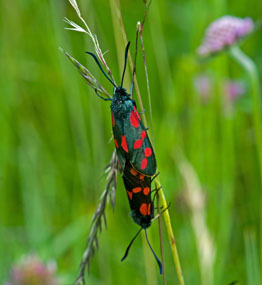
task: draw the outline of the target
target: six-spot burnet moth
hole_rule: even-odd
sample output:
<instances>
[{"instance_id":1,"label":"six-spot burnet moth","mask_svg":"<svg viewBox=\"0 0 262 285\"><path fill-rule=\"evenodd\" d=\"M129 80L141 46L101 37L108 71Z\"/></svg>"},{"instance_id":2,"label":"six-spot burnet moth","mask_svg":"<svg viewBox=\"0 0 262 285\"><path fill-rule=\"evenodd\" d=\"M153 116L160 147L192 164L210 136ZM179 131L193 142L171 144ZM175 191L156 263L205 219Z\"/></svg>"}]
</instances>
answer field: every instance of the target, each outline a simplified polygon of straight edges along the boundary
<instances>
[{"instance_id":1,"label":"six-spot burnet moth","mask_svg":"<svg viewBox=\"0 0 262 285\"><path fill-rule=\"evenodd\" d=\"M112 125L115 144L119 163L121 168L124 169L123 176L124 183L127 191L131 211L131 215L135 223L139 224L141 228L129 245L123 258L122 261L125 259L133 242L143 228L145 231L147 241L158 263L160 270L162 274L162 264L154 252L148 240L146 229L151 225L151 221L154 216L154 205L151 199L151 187L152 177L156 171L156 160L154 152L146 130L137 110L135 101L131 97L131 91L129 95L124 87L123 89L123 83L126 66L127 58L130 42L128 42L125 51L124 67L120 86L116 86L115 82L106 75L101 66L98 60L94 54L88 52L95 60L103 73L106 77L114 86L113 99L102 98L111 101L111 105ZM133 89L133 79L132 77L131 90Z\"/></svg>"},{"instance_id":2,"label":"six-spot burnet moth","mask_svg":"<svg viewBox=\"0 0 262 285\"><path fill-rule=\"evenodd\" d=\"M153 203L151 199L151 187L152 177L139 173L138 171L134 169L129 161L126 161L125 168L123 174L123 179L127 194L131 210L131 215L135 223L139 224L143 228L147 228L151 225L151 221L154 217L154 207Z\"/></svg>"},{"instance_id":3,"label":"six-spot burnet moth","mask_svg":"<svg viewBox=\"0 0 262 285\"><path fill-rule=\"evenodd\" d=\"M127 194L131 210L131 215L135 223L141 226L141 228L132 240L127 248L124 257L120 260L123 261L127 256L130 248L132 244L143 228L145 231L146 239L150 248L152 252L155 257L160 269L160 275L162 272L162 266L161 262L153 250L149 242L146 229L151 225L152 220L154 217L154 202L151 197L151 185L152 181L155 177L147 176L138 172L131 164L127 159L126 161L125 168L123 174L123 179Z\"/></svg>"},{"instance_id":4,"label":"six-spot burnet moth","mask_svg":"<svg viewBox=\"0 0 262 285\"><path fill-rule=\"evenodd\" d=\"M141 228L129 245L122 260L125 259L133 242L143 228L144 229L148 244L156 259L160 268L160 273L162 273L162 264L154 252L149 242L147 235L146 228L151 225L151 221L154 216L153 202L151 199L151 187L152 177L156 171L156 160L154 152L145 127L141 119L137 110L135 101L131 97L133 87L134 71L129 95L123 85L124 76L126 68L127 58L130 42L128 42L125 51L125 56L124 67L122 76L121 85L117 86L112 77L110 78L104 71L95 55L90 52L86 52L93 57L103 74L111 83L114 87L113 92L113 97L109 98L102 97L99 93L105 93L99 83L92 78L92 83L96 93L100 98L106 101L111 101L111 109L113 133L115 146L120 167L124 171L123 176L124 183L127 191L132 217L135 222L141 226ZM90 81L90 72L70 56L66 54L69 58L77 67L86 80Z\"/></svg>"},{"instance_id":5,"label":"six-spot burnet moth","mask_svg":"<svg viewBox=\"0 0 262 285\"><path fill-rule=\"evenodd\" d=\"M97 58L94 54L87 52L89 54L93 57L106 78L114 85L113 98L105 98L99 95L100 98L107 101L111 101L111 107L112 123L115 146L116 146L117 155L121 168L124 169L126 160L129 160L135 169L143 174L150 176L154 175L156 171L156 160L153 149L146 130L137 110L135 102L123 87L123 81L126 68L127 55L128 53L130 42L126 45L125 56L125 63L120 86L116 86L116 83L105 74ZM133 80L132 78L131 89L132 91Z\"/></svg>"}]
</instances>

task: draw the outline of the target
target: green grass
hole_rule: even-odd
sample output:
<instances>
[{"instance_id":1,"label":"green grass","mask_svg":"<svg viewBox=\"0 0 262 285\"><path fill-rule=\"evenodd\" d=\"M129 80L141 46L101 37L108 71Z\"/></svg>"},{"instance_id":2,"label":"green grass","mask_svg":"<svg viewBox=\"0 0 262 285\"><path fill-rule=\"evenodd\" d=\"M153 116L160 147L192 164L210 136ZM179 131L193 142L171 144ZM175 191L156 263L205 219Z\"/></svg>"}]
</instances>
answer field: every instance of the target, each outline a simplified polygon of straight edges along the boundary
<instances>
[{"instance_id":1,"label":"green grass","mask_svg":"<svg viewBox=\"0 0 262 285\"><path fill-rule=\"evenodd\" d=\"M11 266L23 256L35 251L44 261L55 260L58 267L57 274L65 285L72 284L76 277L90 228L91 220L105 185L103 169L108 162L114 147L111 139L111 122L109 104L100 100L88 86L65 56L58 50L60 46L87 67L108 90L112 89L95 64L84 52L94 50L91 41L82 34L64 30L66 25L62 20L65 16L77 22L77 18L68 1L28 0L15 0L12 5L5 0L0 3L0 59L0 284L7 280ZM226 53L204 64L198 64L194 56L209 23L218 17L227 14L243 17L250 16L256 21L261 18L262 2L257 0L223 1L159 1L153 0L143 33L149 74L152 102L155 149L161 181L167 201L171 203L170 214L184 277L186 284L208 284L201 272L203 264L198 246L199 238L192 223L194 214L186 203L187 183L180 169L183 158L190 164L204 196L203 213L207 232L210 236L215 256L212 268L214 284L228 284L236 279L241 284L259 284L261 272L261 182L257 147L254 132L252 101L249 92L247 75ZM120 176L117 189L115 212L108 204L107 209L108 230L103 230L99 240L99 249L92 260L87 284L161 284L161 278L152 255L140 238L135 242L125 263L119 262L129 242L138 229L129 216L130 209ZM112 11L109 0L78 2L84 18L97 35L103 51L109 50L105 57L118 83L122 68L124 48L120 27L113 26L112 15L117 18L116 11ZM134 57L136 22L142 19L144 10L142 0L130 1L121 1L121 9L128 38L131 42L131 52ZM229 111L225 106L223 83L226 78L240 79L246 82L247 91ZM242 49L256 63L261 80L262 71L261 42L261 28L242 45ZM212 93L208 102L204 104L194 84L195 78L203 73L209 74L213 80ZM167 235L164 229L164 243L167 284L178 284ZM148 122L149 118L143 60L139 50L137 69L137 75ZM150 228L150 239L155 250L160 255L157 222Z\"/></svg>"}]
</instances>

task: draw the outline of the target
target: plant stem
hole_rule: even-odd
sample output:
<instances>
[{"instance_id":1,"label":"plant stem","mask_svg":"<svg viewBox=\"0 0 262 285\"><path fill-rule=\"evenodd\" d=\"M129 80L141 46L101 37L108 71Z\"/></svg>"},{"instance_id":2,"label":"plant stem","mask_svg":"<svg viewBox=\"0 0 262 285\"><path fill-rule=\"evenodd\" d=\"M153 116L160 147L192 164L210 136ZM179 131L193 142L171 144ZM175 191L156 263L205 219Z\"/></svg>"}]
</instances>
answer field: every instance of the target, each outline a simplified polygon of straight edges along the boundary
<instances>
[{"instance_id":1,"label":"plant stem","mask_svg":"<svg viewBox=\"0 0 262 285\"><path fill-rule=\"evenodd\" d=\"M163 285L166 285L166 278L165 261L164 255L163 238L162 220L160 217L158 220L159 233L160 241L161 256L162 264L162 271L163 281ZM160 213L160 202L159 195L156 195L157 201L157 209L159 215Z\"/></svg>"},{"instance_id":2,"label":"plant stem","mask_svg":"<svg viewBox=\"0 0 262 285\"><path fill-rule=\"evenodd\" d=\"M119 0L109 0L115 2L117 14L119 21L120 27L124 41L125 45L127 44L128 40L127 41L127 36L125 30L121 12ZM134 76L134 84L136 91L138 101L140 109L143 110L144 110L140 91L137 80L136 73ZM132 60L131 53L128 53L128 58L131 70L133 70L134 65ZM147 123L146 117L144 111L141 115L145 126L146 127L148 126Z\"/></svg>"},{"instance_id":3,"label":"plant stem","mask_svg":"<svg viewBox=\"0 0 262 285\"><path fill-rule=\"evenodd\" d=\"M242 50L236 45L230 48L230 55L238 62L247 73L250 85L250 90L252 102L253 112L252 111L253 117L253 121L255 133L257 152L258 152L259 166L260 181L260 185L259 190L262 186L262 122L261 99L261 92L259 82L259 75L255 64L244 52L243 54ZM260 220L260 236L262 240L262 217ZM261 214L261 218L262 216L262 194L260 194ZM262 253L260 247L260 253L261 251L260 257L261 265L262 267Z\"/></svg>"},{"instance_id":4,"label":"plant stem","mask_svg":"<svg viewBox=\"0 0 262 285\"><path fill-rule=\"evenodd\" d=\"M150 121L151 133L153 144L154 147L154 138L153 123L152 110L151 95L150 90L149 79L146 61L145 51L143 38L142 34L145 21L147 15L150 7L151 3L152 0L150 0L149 4L146 7L144 18L142 22L142 25L139 21L137 24L137 31L139 32L141 45L142 52L143 56L145 73L146 77L147 89L148 100L149 108Z\"/></svg>"},{"instance_id":5,"label":"plant stem","mask_svg":"<svg viewBox=\"0 0 262 285\"><path fill-rule=\"evenodd\" d=\"M177 249L171 223L169 214L168 209L167 210L163 212L164 219L166 226L171 246L172 253L177 273L179 282L179 285L184 285L184 281L183 277ZM124 40L125 43L127 43L127 38L124 26L121 12L119 2L119 0L110 0L115 2L117 13L119 20L120 26ZM156 178L155 181L156 189L160 189L158 192L159 202L163 205L164 209L168 207L166 200L159 181ZM136 89L138 101L140 107L142 111L143 109L143 105L141 97L141 94L138 85L136 75L134 77L134 84ZM139 31L141 37L146 14L148 13L148 9L146 9L146 13L143 20L141 28ZM131 69L132 71L133 69L133 64L132 59L130 54L130 52L128 56ZM144 113L143 112L142 117L145 126L147 126L146 118ZM147 79L147 83L149 86L148 77ZM162 237L160 234L160 239L162 239ZM151 1L148 6L148 8L149 8ZM164 281L165 283L165 277L164 279L163 283ZM146 72L147 74L147 70L146 68ZM142 45L143 47L143 42ZM161 227L160 230L161 232Z\"/></svg>"},{"instance_id":6,"label":"plant stem","mask_svg":"<svg viewBox=\"0 0 262 285\"><path fill-rule=\"evenodd\" d=\"M172 254L176 269L179 283L179 285L184 285L184 280L181 267L178 253L174 236L170 218L168 209L168 205L167 205L163 190L162 190L160 182L159 183L158 179L155 179L155 181L156 189L160 189L158 192L158 194L160 202L164 209L166 209L163 213L164 221L166 226L169 239L171 247Z\"/></svg>"},{"instance_id":7,"label":"plant stem","mask_svg":"<svg viewBox=\"0 0 262 285\"><path fill-rule=\"evenodd\" d=\"M249 78L251 98L253 102L253 120L255 132L257 148L259 160L260 168L260 179L262 182L262 119L261 102L261 98L259 82L259 77L256 65L247 55L243 53L241 49L237 46L233 46L230 50L231 55L243 68L247 73Z\"/></svg>"},{"instance_id":8,"label":"plant stem","mask_svg":"<svg viewBox=\"0 0 262 285\"><path fill-rule=\"evenodd\" d=\"M247 277L247 284L261 284L260 280L259 261L257 243L256 238L256 234L254 230L255 229L250 228L246 230L245 230L244 234L245 250L246 267Z\"/></svg>"}]
</instances>

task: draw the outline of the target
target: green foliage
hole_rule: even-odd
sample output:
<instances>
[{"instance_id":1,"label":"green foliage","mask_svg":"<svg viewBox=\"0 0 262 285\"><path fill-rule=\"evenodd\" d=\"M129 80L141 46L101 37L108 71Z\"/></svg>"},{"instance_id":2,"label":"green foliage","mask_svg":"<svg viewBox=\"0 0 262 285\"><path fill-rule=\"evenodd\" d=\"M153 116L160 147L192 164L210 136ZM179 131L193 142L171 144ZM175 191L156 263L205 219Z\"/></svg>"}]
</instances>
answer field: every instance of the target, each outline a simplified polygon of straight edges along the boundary
<instances>
[{"instance_id":1,"label":"green foliage","mask_svg":"<svg viewBox=\"0 0 262 285\"><path fill-rule=\"evenodd\" d=\"M111 86L85 51L94 52L91 40L83 34L65 30L66 24L61 20L65 17L80 23L71 6L66 0L56 1L16 0L11 4L7 1L1 1L0 52L1 63L0 90L0 283L7 281L12 265L31 252L37 253L44 261L56 260L58 268L57 273L63 285L72 284L76 277L90 228L92 218L106 184L103 170L111 156L114 146L110 140L112 132L109 104L99 99L58 47L61 47L85 66L106 89L111 91ZM199 249L201 244L194 218L199 212L188 201L186 195L189 184L180 168L183 156L189 162L198 181L203 195L201 211L214 255L214 263L212 269L214 284L227 284L237 280L242 284L259 284L261 272L259 264L262 259L259 227L261 223L261 182L252 115L253 111L246 74L227 54L220 55L207 63L198 63L195 55L207 25L216 18L226 14L242 17L250 16L256 21L261 18L262 2L257 0L223 1L159 1L153 0L143 32L152 100L155 149L162 184L167 201L171 202L170 213L184 277L186 284L209 284L201 272L204 263ZM137 240L124 263L119 262L126 247L138 228L131 220L127 198L122 181L118 179L115 210L107 206L107 230L103 230L99 240L99 249L92 260L87 284L157 284L161 282L155 262L148 248ZM98 37L102 51L110 50L104 56L118 84L123 64L124 45L120 28L115 32L112 20L117 20L117 13L108 0L82 1L78 3L84 18ZM143 18L144 9L143 0L121 1L121 9L127 36L131 43L131 52L134 57L136 22ZM260 29L243 44L242 48L256 63L261 80L262 69L261 47L262 43ZM223 85L228 78L242 80L246 85L246 93L232 104L226 97ZM167 284L178 284L167 236L164 230L164 243ZM139 49L137 63L137 75L147 116L146 80L141 53ZM194 84L197 78L203 74L212 79L211 93L205 101ZM158 251L158 231L156 221L149 231L153 248Z\"/></svg>"}]
</instances>

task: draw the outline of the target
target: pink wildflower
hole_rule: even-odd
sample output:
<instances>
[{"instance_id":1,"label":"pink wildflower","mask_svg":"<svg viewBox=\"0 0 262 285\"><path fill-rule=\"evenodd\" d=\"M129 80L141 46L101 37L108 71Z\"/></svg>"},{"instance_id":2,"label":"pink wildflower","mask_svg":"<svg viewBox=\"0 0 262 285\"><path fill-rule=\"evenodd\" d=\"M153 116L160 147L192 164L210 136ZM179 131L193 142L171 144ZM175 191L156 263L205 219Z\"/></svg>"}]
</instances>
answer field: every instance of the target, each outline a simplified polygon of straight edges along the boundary
<instances>
[{"instance_id":1,"label":"pink wildflower","mask_svg":"<svg viewBox=\"0 0 262 285\"><path fill-rule=\"evenodd\" d=\"M225 94L227 95L229 100L233 103L234 102L246 92L245 87L243 83L244 82L238 81L229 80L228 83L227 81L224 87L225 89Z\"/></svg>"},{"instance_id":2,"label":"pink wildflower","mask_svg":"<svg viewBox=\"0 0 262 285\"><path fill-rule=\"evenodd\" d=\"M204 40L202 44L198 49L198 54L201 56L206 56L210 54L218 52L229 46L235 44L238 40L242 38L251 32L254 28L254 24L251 18L246 18L242 19L237 17L229 16L224 16L215 21L207 28Z\"/></svg>"},{"instance_id":3,"label":"pink wildflower","mask_svg":"<svg viewBox=\"0 0 262 285\"><path fill-rule=\"evenodd\" d=\"M56 266L52 263L45 265L38 257L34 255L30 255L25 258L19 265L14 266L11 272L10 280L5 285L57 285L59 284L55 276Z\"/></svg>"}]
</instances>

